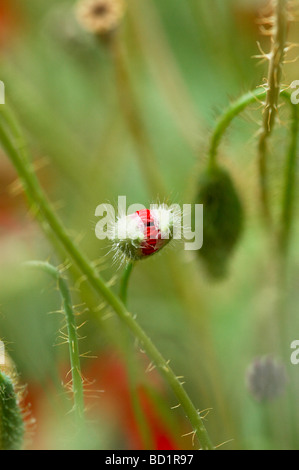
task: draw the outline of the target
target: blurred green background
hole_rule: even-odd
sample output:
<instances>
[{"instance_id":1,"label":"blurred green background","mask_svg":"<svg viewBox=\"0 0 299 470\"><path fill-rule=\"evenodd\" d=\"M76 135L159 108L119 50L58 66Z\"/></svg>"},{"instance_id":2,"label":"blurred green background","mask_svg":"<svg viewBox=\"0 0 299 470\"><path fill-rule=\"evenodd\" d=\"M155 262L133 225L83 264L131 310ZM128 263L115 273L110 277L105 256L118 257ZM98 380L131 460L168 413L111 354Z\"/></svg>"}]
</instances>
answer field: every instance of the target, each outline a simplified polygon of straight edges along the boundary
<instances>
[{"instance_id":1,"label":"blurred green background","mask_svg":"<svg viewBox=\"0 0 299 470\"><path fill-rule=\"evenodd\" d=\"M147 206L159 199L183 204L193 202L198 174L205 166L209 135L217 117L232 99L263 83L268 67L252 57L258 53L257 41L268 51L270 41L260 33L257 22L267 1L257 0L128 0L126 14L118 32L146 137L137 145L120 109L112 57L106 42L100 42L79 27L73 13L74 1L10 0L2 2L3 34L0 38L0 78L6 85L6 98L19 118L34 157L39 178L70 233L92 260L100 260L104 278L117 284L122 269L113 263L109 244L95 238L95 207L104 202L117 203L117 195L126 195L128 204L141 203ZM297 236L293 235L286 313L287 334L281 349L275 303L276 293L270 247L260 220L257 178L256 138L262 111L258 103L236 120L221 147L220 159L232 175L246 209L246 231L231 264L228 278L219 284L208 280L195 254L185 252L182 244L175 244L156 256L136 266L130 286L129 305L141 324L177 372L185 378L186 388L199 410L212 408L205 424L215 445L231 440L223 449L298 449L299 428L298 419L299 368L290 364L290 342L298 338L299 321L297 312L299 261ZM94 295L74 267L68 271L75 303L82 313L77 322L82 323L80 349L92 358L82 358L83 373L89 381L87 394L88 408L94 419L89 438L76 444L67 442L68 425L66 413L71 404L62 386L68 370L68 351L65 345L57 346L62 315L49 313L60 309L60 300L54 284L43 275L27 272L21 263L33 259L49 260L56 265L66 261L66 256L47 241L27 208L24 197L16 182L16 174L1 150L0 157L0 336L16 364L22 383L28 383L28 398L36 421L27 445L32 448L64 448L70 446L105 449L142 447L128 398L123 352L119 346L119 332L122 327ZM145 372L149 361L140 352L137 382L142 390L146 418L157 448L192 448L191 436L180 437L191 430L180 409L170 410L177 402L161 379ZM288 371L289 381L286 393L273 403L257 403L250 395L245 385L246 370L254 358L264 354L280 355ZM272 204L275 214L279 208L281 181L288 135L288 113L284 106L270 147ZM150 151L151 166L161 177L166 189L157 193L143 167ZM285 66L283 82L286 86L298 78L298 62ZM289 41L298 42L298 23L291 23ZM295 230L299 227L297 207Z\"/></svg>"}]
</instances>

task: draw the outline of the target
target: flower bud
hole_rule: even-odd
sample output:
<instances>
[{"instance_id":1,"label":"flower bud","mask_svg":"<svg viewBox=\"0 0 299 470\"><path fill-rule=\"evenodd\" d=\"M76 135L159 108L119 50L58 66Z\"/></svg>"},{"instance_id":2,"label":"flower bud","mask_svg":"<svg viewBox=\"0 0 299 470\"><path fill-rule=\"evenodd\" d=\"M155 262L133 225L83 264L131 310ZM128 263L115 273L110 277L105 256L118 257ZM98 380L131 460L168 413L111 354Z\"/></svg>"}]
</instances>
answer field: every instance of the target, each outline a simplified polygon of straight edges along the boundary
<instances>
[{"instance_id":1,"label":"flower bud","mask_svg":"<svg viewBox=\"0 0 299 470\"><path fill-rule=\"evenodd\" d=\"M20 406L18 392L17 394L16 386L12 378L0 370L0 450L18 450L22 447L24 436L24 424L22 412Z\"/></svg>"},{"instance_id":2,"label":"flower bud","mask_svg":"<svg viewBox=\"0 0 299 470\"><path fill-rule=\"evenodd\" d=\"M164 208L164 206L160 206L153 210L143 209L127 216L123 216L119 218L113 229L112 237L116 251L132 261L143 259L156 253L169 243L173 236L173 230L175 218L172 210Z\"/></svg>"},{"instance_id":3,"label":"flower bud","mask_svg":"<svg viewBox=\"0 0 299 470\"><path fill-rule=\"evenodd\" d=\"M282 395L286 387L287 381L287 375L284 363L269 356L266 356L255 360L248 369L247 374L247 386L252 396L259 402L266 401L270 401L275 399Z\"/></svg>"},{"instance_id":4,"label":"flower bud","mask_svg":"<svg viewBox=\"0 0 299 470\"><path fill-rule=\"evenodd\" d=\"M228 261L231 256L236 245L240 238L242 232L244 221L244 217L243 208L240 200L231 178L228 172L219 167L207 169L200 177L199 186L199 190L196 203L203 204L204 215L203 230L203 247L198 252L200 257L203 261L210 276L214 278L222 278L226 274Z\"/></svg>"}]
</instances>

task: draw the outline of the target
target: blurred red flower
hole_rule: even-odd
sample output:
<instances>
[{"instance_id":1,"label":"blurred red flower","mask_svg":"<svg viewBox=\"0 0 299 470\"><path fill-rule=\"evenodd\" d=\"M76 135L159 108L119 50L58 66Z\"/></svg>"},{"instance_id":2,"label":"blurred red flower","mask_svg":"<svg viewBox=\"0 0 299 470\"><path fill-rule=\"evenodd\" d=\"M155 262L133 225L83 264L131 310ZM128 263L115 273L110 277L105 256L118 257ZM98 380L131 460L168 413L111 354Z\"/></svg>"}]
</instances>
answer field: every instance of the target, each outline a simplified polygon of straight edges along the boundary
<instances>
[{"instance_id":1,"label":"blurred red flower","mask_svg":"<svg viewBox=\"0 0 299 470\"><path fill-rule=\"evenodd\" d=\"M140 450L144 449L141 433L133 409L127 372L124 362L114 353L110 354L102 354L100 358L93 362L92 366L86 371L87 377L91 381L93 389L103 389L104 391L97 403L100 408L105 410L110 417L115 423L123 437L126 440L125 445L131 450ZM154 446L152 450L177 450L179 446L177 439L171 427L160 414L147 386L141 383L137 387L138 396L146 424L148 428ZM150 386L155 388L161 395L165 394L161 386L159 379L155 374L151 373L153 375ZM95 402L90 402L87 393L87 406L89 403L94 411Z\"/></svg>"},{"instance_id":2,"label":"blurred red flower","mask_svg":"<svg viewBox=\"0 0 299 470\"><path fill-rule=\"evenodd\" d=\"M138 423L133 409L127 372L124 361L114 352L102 353L99 359L93 360L88 368L83 368L83 374L86 380L85 401L88 417L95 426L98 420L103 426L103 421L108 424L113 433L114 445L131 450L141 450L145 448ZM151 390L163 398L165 392L157 374L154 371L151 375L150 385L141 383L137 387L138 396L146 424L148 428L152 443L152 450L180 450L180 435L185 432L184 425L178 420L173 427L174 419L173 415L170 423L155 402ZM26 449L46 449L52 445L49 436L49 430L53 429L51 422L52 410L49 400L50 395L58 403L61 397L56 391L50 379L46 386L31 382L27 386L24 402L24 407L30 410L30 419L34 419L34 426L30 426L31 431L26 443ZM67 368L63 367L61 374L64 382L67 375ZM102 389L105 393L98 393Z\"/></svg>"},{"instance_id":3,"label":"blurred red flower","mask_svg":"<svg viewBox=\"0 0 299 470\"><path fill-rule=\"evenodd\" d=\"M18 20L17 9L12 0L1 0L0 5L0 47L2 47L8 43L12 36L15 30Z\"/></svg>"}]
</instances>

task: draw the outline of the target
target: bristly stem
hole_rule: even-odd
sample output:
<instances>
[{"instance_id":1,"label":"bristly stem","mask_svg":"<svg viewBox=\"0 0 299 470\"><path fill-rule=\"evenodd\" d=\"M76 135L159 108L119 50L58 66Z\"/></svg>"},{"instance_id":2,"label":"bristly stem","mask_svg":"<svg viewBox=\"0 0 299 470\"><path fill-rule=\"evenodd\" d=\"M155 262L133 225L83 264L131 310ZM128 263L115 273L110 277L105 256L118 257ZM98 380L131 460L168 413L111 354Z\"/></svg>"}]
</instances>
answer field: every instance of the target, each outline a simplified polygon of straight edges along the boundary
<instances>
[{"instance_id":1,"label":"bristly stem","mask_svg":"<svg viewBox=\"0 0 299 470\"><path fill-rule=\"evenodd\" d=\"M14 142L16 136L3 115L4 120L0 124L0 140L5 151L15 167L23 184L24 190L29 200L35 207L37 212L38 218L47 234L54 234L58 240L86 278L90 284L100 296L104 298L124 323L131 331L171 388L180 403L194 430L194 435L198 440L200 447L204 450L213 450L214 448L200 415L191 400L178 378L164 358L144 331L139 325L133 316L126 308L121 300L114 293L98 273L94 267L71 239L59 219L56 215L42 189L29 161L24 156Z\"/></svg>"},{"instance_id":2,"label":"bristly stem","mask_svg":"<svg viewBox=\"0 0 299 470\"><path fill-rule=\"evenodd\" d=\"M77 330L75 317L72 305L71 297L68 286L59 269L46 262L33 261L26 263L26 266L40 269L44 271L57 281L58 288L63 302L63 310L65 314L68 335L68 339L72 379L72 385L74 400L74 410L78 424L80 424L84 418L84 396L80 362L80 355L79 351Z\"/></svg>"},{"instance_id":3,"label":"bristly stem","mask_svg":"<svg viewBox=\"0 0 299 470\"><path fill-rule=\"evenodd\" d=\"M261 200L264 218L267 224L271 223L271 213L269 205L269 194L267 172L267 162L268 140L274 128L278 110L278 103L281 86L282 69L285 53L288 20L287 19L287 8L288 0L274 0L274 19L271 51L269 55L269 65L267 81L267 91L261 132L258 145Z\"/></svg>"},{"instance_id":4,"label":"bristly stem","mask_svg":"<svg viewBox=\"0 0 299 470\"><path fill-rule=\"evenodd\" d=\"M212 167L216 165L217 161L217 155L219 146L224 135L229 126L235 117L236 117L250 105L256 102L261 99L264 99L267 93L259 87L258 89L247 93L228 106L228 107L221 115L217 121L210 140L209 155L209 166Z\"/></svg>"},{"instance_id":5,"label":"bristly stem","mask_svg":"<svg viewBox=\"0 0 299 470\"><path fill-rule=\"evenodd\" d=\"M295 197L296 165L298 154L299 113L298 105L292 104L290 93L285 90L280 92L280 96L290 105L292 115L290 132L291 138L287 155L283 196L282 201L282 211L279 232L278 247L282 255L287 255L290 242ZM247 93L229 106L220 117L217 122L211 138L209 153L209 163L210 167L214 167L217 163L218 148L225 133L232 121L236 117L249 106L259 100L263 100L268 93L260 88L252 92Z\"/></svg>"}]
</instances>

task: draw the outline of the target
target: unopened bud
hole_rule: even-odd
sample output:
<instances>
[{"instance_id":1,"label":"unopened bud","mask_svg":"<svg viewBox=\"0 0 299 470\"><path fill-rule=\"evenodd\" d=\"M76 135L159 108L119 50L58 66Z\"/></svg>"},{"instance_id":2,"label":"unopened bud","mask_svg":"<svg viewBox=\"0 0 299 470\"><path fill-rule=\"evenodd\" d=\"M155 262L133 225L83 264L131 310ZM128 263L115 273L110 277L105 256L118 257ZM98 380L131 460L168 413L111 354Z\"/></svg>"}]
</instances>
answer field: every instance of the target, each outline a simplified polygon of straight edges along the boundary
<instances>
[{"instance_id":1,"label":"unopened bud","mask_svg":"<svg viewBox=\"0 0 299 470\"><path fill-rule=\"evenodd\" d=\"M238 194L231 178L228 172L219 167L210 168L201 174L199 184L199 190L196 203L203 204L204 212L203 235L203 247L198 252L206 267L209 274L215 278L221 278L226 274L227 264L240 238L242 232L244 221L244 217L243 208Z\"/></svg>"}]
</instances>

